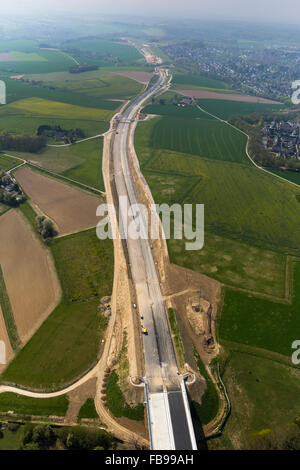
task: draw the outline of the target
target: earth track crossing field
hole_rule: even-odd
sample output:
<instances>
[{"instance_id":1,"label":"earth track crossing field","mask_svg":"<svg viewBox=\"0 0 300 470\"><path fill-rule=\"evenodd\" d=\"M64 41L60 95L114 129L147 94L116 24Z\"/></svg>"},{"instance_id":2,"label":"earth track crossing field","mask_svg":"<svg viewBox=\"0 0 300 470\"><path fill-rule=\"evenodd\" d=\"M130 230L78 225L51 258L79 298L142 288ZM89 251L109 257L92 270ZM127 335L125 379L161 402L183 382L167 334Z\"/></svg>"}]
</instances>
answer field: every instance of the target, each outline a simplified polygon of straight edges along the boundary
<instances>
[{"instance_id":1,"label":"earth track crossing field","mask_svg":"<svg viewBox=\"0 0 300 470\"><path fill-rule=\"evenodd\" d=\"M53 220L57 224L60 234L64 234L76 232L96 226L98 221L96 215L96 210L100 202L99 198L85 191L80 190L49 177L43 175L26 167L23 167L15 172L16 178L33 203L37 205L41 211Z\"/></svg>"},{"instance_id":2,"label":"earth track crossing field","mask_svg":"<svg viewBox=\"0 0 300 470\"><path fill-rule=\"evenodd\" d=\"M60 286L54 268L53 262L49 252L44 248L31 232L31 228L19 212L15 210L11 210L0 217L0 262L18 333L22 343L26 342L56 306L60 297Z\"/></svg>"}]
</instances>

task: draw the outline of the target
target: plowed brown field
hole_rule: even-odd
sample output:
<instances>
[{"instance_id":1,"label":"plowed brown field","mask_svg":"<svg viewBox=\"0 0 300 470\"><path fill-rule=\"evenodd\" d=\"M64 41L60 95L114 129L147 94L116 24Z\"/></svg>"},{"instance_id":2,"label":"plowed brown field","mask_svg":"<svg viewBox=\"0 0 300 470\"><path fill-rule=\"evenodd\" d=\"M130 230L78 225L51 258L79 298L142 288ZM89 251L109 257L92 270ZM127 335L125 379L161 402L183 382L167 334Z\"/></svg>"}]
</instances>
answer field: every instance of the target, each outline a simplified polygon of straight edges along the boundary
<instances>
[{"instance_id":1,"label":"plowed brown field","mask_svg":"<svg viewBox=\"0 0 300 470\"><path fill-rule=\"evenodd\" d=\"M21 213L14 210L10 210L0 217L0 262L18 333L22 343L26 342L54 309L60 300L61 292L60 285L55 270L53 261L49 251L45 249L33 234L30 226Z\"/></svg>"},{"instance_id":2,"label":"plowed brown field","mask_svg":"<svg viewBox=\"0 0 300 470\"><path fill-rule=\"evenodd\" d=\"M22 187L33 203L37 205L40 210L55 222L58 227L60 234L67 234L81 231L88 228L95 227L98 221L96 215L96 210L100 202L97 196L92 195L85 191L77 189L54 179L43 175L26 167L23 167L16 171L15 176Z\"/></svg>"},{"instance_id":3,"label":"plowed brown field","mask_svg":"<svg viewBox=\"0 0 300 470\"><path fill-rule=\"evenodd\" d=\"M277 101L275 101L268 99L254 96L238 94L228 93L221 93L205 90L182 90L184 89L178 90L176 88L176 92L182 94L186 96L193 97L201 99L216 99L233 101L248 102L254 103L277 104L281 104Z\"/></svg>"},{"instance_id":4,"label":"plowed brown field","mask_svg":"<svg viewBox=\"0 0 300 470\"><path fill-rule=\"evenodd\" d=\"M153 75L153 73L140 71L132 71L120 70L122 71L118 71L112 72L115 74L122 75L137 81L143 84L144 84L148 83L151 79Z\"/></svg>"}]
</instances>

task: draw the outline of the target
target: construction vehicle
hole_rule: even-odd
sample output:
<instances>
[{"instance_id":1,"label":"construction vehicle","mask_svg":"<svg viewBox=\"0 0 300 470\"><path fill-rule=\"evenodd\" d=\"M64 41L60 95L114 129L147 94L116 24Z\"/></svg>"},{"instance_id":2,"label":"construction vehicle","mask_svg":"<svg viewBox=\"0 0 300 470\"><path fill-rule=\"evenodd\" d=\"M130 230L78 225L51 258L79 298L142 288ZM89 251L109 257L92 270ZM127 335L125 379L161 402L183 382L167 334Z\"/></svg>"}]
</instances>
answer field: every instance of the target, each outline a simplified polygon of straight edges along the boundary
<instances>
[{"instance_id":1,"label":"construction vehicle","mask_svg":"<svg viewBox=\"0 0 300 470\"><path fill-rule=\"evenodd\" d=\"M148 332L146 328L142 328L142 332L144 335L148 335Z\"/></svg>"}]
</instances>

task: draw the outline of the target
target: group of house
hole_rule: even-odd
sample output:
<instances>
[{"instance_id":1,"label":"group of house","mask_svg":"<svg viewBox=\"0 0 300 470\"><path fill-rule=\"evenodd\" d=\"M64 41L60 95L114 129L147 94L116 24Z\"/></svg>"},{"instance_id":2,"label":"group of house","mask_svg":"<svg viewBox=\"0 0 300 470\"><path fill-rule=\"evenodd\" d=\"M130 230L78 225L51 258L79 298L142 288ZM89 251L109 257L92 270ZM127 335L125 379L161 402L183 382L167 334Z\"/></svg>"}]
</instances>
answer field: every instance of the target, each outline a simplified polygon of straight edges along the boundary
<instances>
[{"instance_id":1,"label":"group of house","mask_svg":"<svg viewBox=\"0 0 300 470\"><path fill-rule=\"evenodd\" d=\"M262 138L264 146L277 155L288 159L293 158L300 159L300 145L299 126L298 122L290 121L275 120L271 122L263 122L262 133L263 137Z\"/></svg>"},{"instance_id":2,"label":"group of house","mask_svg":"<svg viewBox=\"0 0 300 470\"><path fill-rule=\"evenodd\" d=\"M1 202L14 203L13 205L17 205L24 200L24 194L22 190L15 179L10 173L0 170L0 188Z\"/></svg>"},{"instance_id":3,"label":"group of house","mask_svg":"<svg viewBox=\"0 0 300 470\"><path fill-rule=\"evenodd\" d=\"M193 103L193 99L190 97L184 97L178 101L177 106L182 107L191 106Z\"/></svg>"}]
</instances>

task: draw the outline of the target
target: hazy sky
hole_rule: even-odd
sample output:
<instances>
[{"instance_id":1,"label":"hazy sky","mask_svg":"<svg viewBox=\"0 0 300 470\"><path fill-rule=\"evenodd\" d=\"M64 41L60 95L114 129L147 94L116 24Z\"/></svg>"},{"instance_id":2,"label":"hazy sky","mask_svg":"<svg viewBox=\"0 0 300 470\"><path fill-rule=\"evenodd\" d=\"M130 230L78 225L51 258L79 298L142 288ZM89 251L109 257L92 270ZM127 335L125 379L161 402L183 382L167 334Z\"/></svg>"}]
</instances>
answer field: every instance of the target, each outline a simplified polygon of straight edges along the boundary
<instances>
[{"instance_id":1,"label":"hazy sky","mask_svg":"<svg viewBox=\"0 0 300 470\"><path fill-rule=\"evenodd\" d=\"M101 13L139 15L164 16L169 15L173 17L176 16L212 18L225 18L242 19L296 23L300 24L300 0L50 0L46 2L42 0L1 0L1 14L16 12L32 12L41 11L48 13L55 11L65 11L76 12L83 11L92 13L97 12Z\"/></svg>"}]
</instances>

